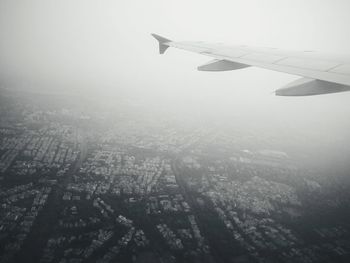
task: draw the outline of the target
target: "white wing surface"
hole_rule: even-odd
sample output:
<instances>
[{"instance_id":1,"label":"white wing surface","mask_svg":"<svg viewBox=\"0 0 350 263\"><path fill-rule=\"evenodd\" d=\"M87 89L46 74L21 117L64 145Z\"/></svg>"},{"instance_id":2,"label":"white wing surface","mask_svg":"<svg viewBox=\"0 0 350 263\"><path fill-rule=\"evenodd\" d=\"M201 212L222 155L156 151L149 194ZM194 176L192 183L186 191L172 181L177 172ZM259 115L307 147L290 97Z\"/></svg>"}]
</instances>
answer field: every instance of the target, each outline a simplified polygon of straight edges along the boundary
<instances>
[{"instance_id":1,"label":"white wing surface","mask_svg":"<svg viewBox=\"0 0 350 263\"><path fill-rule=\"evenodd\" d=\"M341 92L350 90L350 59L342 57L320 55L310 51L298 52L285 51L271 48L259 48L243 46L226 46L222 44L214 44L202 42L178 42L170 40L155 34L151 34L159 41L159 51L161 55L170 47L178 48L208 56L215 59L206 64L198 67L198 70L205 71L220 71L235 70L251 66L259 67L272 70L301 76L303 78L291 83L280 89L276 90L275 94L281 96L302 96Z\"/></svg>"}]
</instances>

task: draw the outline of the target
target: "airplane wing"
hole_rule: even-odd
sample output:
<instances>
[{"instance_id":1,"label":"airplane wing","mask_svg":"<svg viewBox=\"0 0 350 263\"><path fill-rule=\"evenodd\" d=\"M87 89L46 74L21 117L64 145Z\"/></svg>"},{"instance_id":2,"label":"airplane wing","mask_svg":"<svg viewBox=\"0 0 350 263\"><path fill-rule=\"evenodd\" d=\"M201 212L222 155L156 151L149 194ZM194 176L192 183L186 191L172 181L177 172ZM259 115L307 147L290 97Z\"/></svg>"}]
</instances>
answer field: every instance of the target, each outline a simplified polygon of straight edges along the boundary
<instances>
[{"instance_id":1,"label":"airplane wing","mask_svg":"<svg viewBox=\"0 0 350 263\"><path fill-rule=\"evenodd\" d=\"M286 51L270 48L259 48L243 46L226 46L222 44L214 44L202 42L178 42L170 40L155 34L151 35L159 41L159 53L163 55L169 47L173 47L205 55L213 58L213 60L197 68L201 71L222 71L235 70L253 66L301 76L302 78L287 85L275 91L275 94L279 96L302 96L341 92L350 90L350 59L345 59L344 57L326 56L319 55L309 51L299 52L294 52Z\"/></svg>"}]
</instances>

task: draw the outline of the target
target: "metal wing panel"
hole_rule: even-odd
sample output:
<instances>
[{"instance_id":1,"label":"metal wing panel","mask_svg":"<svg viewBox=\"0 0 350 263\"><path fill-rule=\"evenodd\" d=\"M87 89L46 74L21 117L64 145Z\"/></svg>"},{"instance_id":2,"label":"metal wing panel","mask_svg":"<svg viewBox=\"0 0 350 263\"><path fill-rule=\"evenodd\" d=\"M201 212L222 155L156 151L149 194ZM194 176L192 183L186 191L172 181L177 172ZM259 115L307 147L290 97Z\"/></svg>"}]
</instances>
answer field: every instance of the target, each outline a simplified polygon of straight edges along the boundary
<instances>
[{"instance_id":1,"label":"metal wing panel","mask_svg":"<svg viewBox=\"0 0 350 263\"><path fill-rule=\"evenodd\" d=\"M295 57L289 57L287 58L282 60L277 63L279 65L295 67L319 71L327 71L337 66L339 66L339 63L335 62L328 61L322 60L310 59Z\"/></svg>"},{"instance_id":2,"label":"metal wing panel","mask_svg":"<svg viewBox=\"0 0 350 263\"><path fill-rule=\"evenodd\" d=\"M330 72L341 74L350 75L350 64L343 64L345 65L340 65L330 70Z\"/></svg>"},{"instance_id":3,"label":"metal wing panel","mask_svg":"<svg viewBox=\"0 0 350 263\"><path fill-rule=\"evenodd\" d=\"M228 47L217 44L207 44L203 42L167 42L167 46L175 47L205 55L218 59L223 59L235 62L263 68L286 73L337 83L345 85L350 85L350 63L338 62L336 58L319 59L313 53L312 56L308 56L307 52L284 52L280 50L270 49L266 48L262 49L239 46Z\"/></svg>"},{"instance_id":4,"label":"metal wing panel","mask_svg":"<svg viewBox=\"0 0 350 263\"><path fill-rule=\"evenodd\" d=\"M241 58L248 60L260 62L267 63L274 63L279 61L282 59L284 59L284 57L282 56L272 54L260 53L254 52L243 56Z\"/></svg>"}]
</instances>

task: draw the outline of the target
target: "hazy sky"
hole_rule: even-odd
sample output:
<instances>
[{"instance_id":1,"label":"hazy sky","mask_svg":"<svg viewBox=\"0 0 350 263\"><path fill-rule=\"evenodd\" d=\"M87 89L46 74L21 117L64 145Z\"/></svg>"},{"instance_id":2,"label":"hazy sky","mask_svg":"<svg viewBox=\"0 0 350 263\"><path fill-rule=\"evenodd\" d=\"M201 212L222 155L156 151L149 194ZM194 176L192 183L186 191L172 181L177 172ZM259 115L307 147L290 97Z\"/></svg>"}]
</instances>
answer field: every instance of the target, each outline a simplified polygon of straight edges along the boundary
<instances>
[{"instance_id":1,"label":"hazy sky","mask_svg":"<svg viewBox=\"0 0 350 263\"><path fill-rule=\"evenodd\" d=\"M219 109L220 114L224 112L253 116L250 120L262 115L266 120L277 119L318 123L324 133L337 131L344 137L349 129L350 92L302 98L276 97L270 93L299 77L291 75L255 68L250 68L239 71L218 73L198 72L195 67L210 60L210 58L170 48L164 56L158 55L157 43L149 34L154 32L175 40L197 40L259 46L268 46L296 50L314 50L336 53L350 54L349 22L350 1L346 0L154 0L142 1L138 0L0 0L0 68L2 74L27 83L43 83L46 90L63 90L84 93L104 93L116 96L126 93L155 101L166 101L177 107L196 106L205 112Z\"/></svg>"},{"instance_id":2,"label":"hazy sky","mask_svg":"<svg viewBox=\"0 0 350 263\"><path fill-rule=\"evenodd\" d=\"M16 75L68 84L75 81L93 86L112 86L114 90L117 84L127 89L153 88L161 86L165 89L178 85L183 86L189 81L198 87L210 81L224 85L228 83L233 87L246 76L246 71L251 72L250 76L255 76L260 84L266 79L267 92L294 78L285 74L264 72L260 70L250 69L240 72L212 75L195 72L196 66L210 59L180 51L170 51L167 58L156 56L156 42L148 34L155 32L177 40L199 40L217 42L236 43L302 50L308 49L350 54L349 23L350 2L346 0L252 0L176 0L150 0L146 1L132 0L0 0L0 55L2 69Z\"/></svg>"}]
</instances>

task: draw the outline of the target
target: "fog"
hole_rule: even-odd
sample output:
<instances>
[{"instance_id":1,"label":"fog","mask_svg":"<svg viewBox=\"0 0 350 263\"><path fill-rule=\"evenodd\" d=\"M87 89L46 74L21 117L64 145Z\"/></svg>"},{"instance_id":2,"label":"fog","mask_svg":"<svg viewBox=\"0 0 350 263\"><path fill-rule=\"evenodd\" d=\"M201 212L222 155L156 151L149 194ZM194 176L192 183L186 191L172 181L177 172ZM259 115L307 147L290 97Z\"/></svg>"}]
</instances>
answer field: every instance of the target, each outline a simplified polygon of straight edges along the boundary
<instances>
[{"instance_id":1,"label":"fog","mask_svg":"<svg viewBox=\"0 0 350 263\"><path fill-rule=\"evenodd\" d=\"M145 110L171 118L176 115L180 119L190 116L205 123L218 123L218 129L237 123L242 131L253 129L262 134L267 133L289 143L297 137L297 149L311 150L315 159L321 154L327 153L328 160L327 165L331 166L339 159L345 164L349 154L350 103L350 93L345 93L295 98L274 96L271 92L299 78L291 75L255 68L244 69L239 71L214 73L197 71L196 67L207 62L210 58L170 48L164 56L158 55L157 43L149 34L156 33L175 40L190 40L275 47L292 50L312 50L350 55L350 41L348 33L350 2L346 0L247 0L185 1L155 0L143 1L129 0L107 1L77 0L73 1L33 0L0 0L0 68L2 86L8 89L41 92L70 94L77 98L92 99L99 104L118 103L123 100L139 106L135 108Z\"/></svg>"}]
</instances>

